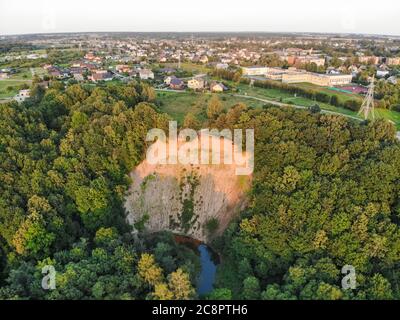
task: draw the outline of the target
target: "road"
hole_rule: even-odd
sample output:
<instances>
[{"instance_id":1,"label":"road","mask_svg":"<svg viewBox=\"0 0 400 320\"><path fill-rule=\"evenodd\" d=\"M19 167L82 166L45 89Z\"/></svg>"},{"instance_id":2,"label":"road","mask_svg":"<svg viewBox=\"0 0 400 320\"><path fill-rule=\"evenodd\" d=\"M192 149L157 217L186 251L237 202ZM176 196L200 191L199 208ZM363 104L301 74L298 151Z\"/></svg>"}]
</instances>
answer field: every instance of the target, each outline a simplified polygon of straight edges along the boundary
<instances>
[{"instance_id":1,"label":"road","mask_svg":"<svg viewBox=\"0 0 400 320\"><path fill-rule=\"evenodd\" d=\"M287 104L280 102L272 100L259 98L254 96L242 95L236 94L233 96L244 98L256 100L274 105L282 107L293 107L299 109L308 109L308 107L297 105L291 104ZM362 119L354 116L348 115L341 113L328 110L321 109L321 113L331 114L336 115L344 116L350 118L360 121L362 121Z\"/></svg>"}]
</instances>

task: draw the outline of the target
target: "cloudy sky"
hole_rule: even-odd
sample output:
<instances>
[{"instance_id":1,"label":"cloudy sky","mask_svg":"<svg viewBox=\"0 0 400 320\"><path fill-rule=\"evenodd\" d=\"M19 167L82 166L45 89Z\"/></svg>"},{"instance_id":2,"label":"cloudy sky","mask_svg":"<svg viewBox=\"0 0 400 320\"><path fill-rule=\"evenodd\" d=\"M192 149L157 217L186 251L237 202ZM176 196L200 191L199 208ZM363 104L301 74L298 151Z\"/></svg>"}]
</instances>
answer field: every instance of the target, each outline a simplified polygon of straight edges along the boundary
<instances>
[{"instance_id":1,"label":"cloudy sky","mask_svg":"<svg viewBox=\"0 0 400 320\"><path fill-rule=\"evenodd\" d=\"M383 34L400 35L400 0L336 0L332 1L316 0L247 0L243 1L225 0L205 0L193 1L175 0L171 1L159 0L43 0L0 0L0 35L10 34L63 32L102 31L265 31L269 32L284 31L292 32L297 31Z\"/></svg>"}]
</instances>

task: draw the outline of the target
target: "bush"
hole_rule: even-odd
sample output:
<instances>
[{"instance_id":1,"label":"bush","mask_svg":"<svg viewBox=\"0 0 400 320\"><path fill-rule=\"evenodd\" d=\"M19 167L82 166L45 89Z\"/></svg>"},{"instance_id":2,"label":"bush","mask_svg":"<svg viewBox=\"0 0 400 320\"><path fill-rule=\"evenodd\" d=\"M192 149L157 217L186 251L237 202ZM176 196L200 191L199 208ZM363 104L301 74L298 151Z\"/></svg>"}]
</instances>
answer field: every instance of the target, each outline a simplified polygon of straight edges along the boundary
<instances>
[{"instance_id":1,"label":"bush","mask_svg":"<svg viewBox=\"0 0 400 320\"><path fill-rule=\"evenodd\" d=\"M219 222L218 219L214 218L211 218L206 222L205 227L209 235L211 235L216 232L219 226Z\"/></svg>"},{"instance_id":2,"label":"bush","mask_svg":"<svg viewBox=\"0 0 400 320\"><path fill-rule=\"evenodd\" d=\"M317 113L321 112L321 109L319 105L317 104L314 105L309 108L309 109L311 113Z\"/></svg>"}]
</instances>

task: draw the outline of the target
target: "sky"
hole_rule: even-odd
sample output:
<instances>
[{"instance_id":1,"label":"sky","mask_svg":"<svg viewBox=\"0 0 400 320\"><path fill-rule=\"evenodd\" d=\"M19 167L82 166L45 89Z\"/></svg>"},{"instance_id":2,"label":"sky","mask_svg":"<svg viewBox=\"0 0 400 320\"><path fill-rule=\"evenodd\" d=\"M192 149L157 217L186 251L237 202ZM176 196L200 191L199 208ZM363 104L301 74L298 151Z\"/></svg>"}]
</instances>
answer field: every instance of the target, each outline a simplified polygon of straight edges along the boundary
<instances>
[{"instance_id":1,"label":"sky","mask_svg":"<svg viewBox=\"0 0 400 320\"><path fill-rule=\"evenodd\" d=\"M36 33L69 32L124 31L150 32L169 31L185 32L208 31L222 32L226 31L295 32L360 33L394 35L400 35L400 0L337 0L333 1L315 0L247 0L241 1L229 0L201 0L197 1L177 0L168 1L162 0L18 0L0 0L0 35Z\"/></svg>"}]
</instances>

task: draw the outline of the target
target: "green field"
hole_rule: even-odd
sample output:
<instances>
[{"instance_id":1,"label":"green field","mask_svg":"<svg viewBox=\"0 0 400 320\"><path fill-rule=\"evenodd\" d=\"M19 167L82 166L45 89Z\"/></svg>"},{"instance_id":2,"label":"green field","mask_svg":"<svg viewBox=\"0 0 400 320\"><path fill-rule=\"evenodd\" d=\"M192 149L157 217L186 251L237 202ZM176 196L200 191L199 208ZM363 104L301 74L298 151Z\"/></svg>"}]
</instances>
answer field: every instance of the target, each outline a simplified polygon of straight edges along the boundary
<instances>
[{"instance_id":1,"label":"green field","mask_svg":"<svg viewBox=\"0 0 400 320\"><path fill-rule=\"evenodd\" d=\"M267 89L255 87L251 87L245 84L234 85L240 90L240 94L245 94L259 98L268 99L285 103L291 103L296 105L309 107L317 103L321 108L321 109L339 113L350 116L359 118L361 119L363 117L358 116L356 112L343 108L336 107L329 104L317 102L313 100L301 97L295 97L287 92L275 89ZM375 115L377 119L383 118L394 122L398 130L400 130L400 113L395 111L383 109L375 109ZM338 95L342 100L344 96L349 96L353 98L362 98L356 95L351 95L343 93L337 93L333 92L326 88L321 88L322 91L325 92L325 90L330 91L330 94L334 94ZM314 89L316 89L314 85Z\"/></svg>"},{"instance_id":2,"label":"green field","mask_svg":"<svg viewBox=\"0 0 400 320\"><path fill-rule=\"evenodd\" d=\"M20 87L24 84L30 85L30 81L28 79L27 81L21 80L15 80L7 79L5 80L0 80L0 99L3 99L12 97L16 95L20 89ZM8 87L12 87L12 91L7 90Z\"/></svg>"},{"instance_id":3,"label":"green field","mask_svg":"<svg viewBox=\"0 0 400 320\"><path fill-rule=\"evenodd\" d=\"M234 85L239 89L239 94L246 94L249 96L253 96L258 98L265 99L273 100L279 102L292 104L302 106L309 107L317 103L322 109L340 113L351 116L357 117L357 113L347 109L343 108L336 107L329 104L319 102L309 99L301 97L295 97L294 95L282 90L274 89L267 89L255 87L251 87L245 84Z\"/></svg>"},{"instance_id":4,"label":"green field","mask_svg":"<svg viewBox=\"0 0 400 320\"><path fill-rule=\"evenodd\" d=\"M330 96L334 96L334 95L338 96L339 100L344 101L352 100L353 99L362 100L361 96L357 94L348 93L337 91L332 90L326 87L322 87L309 83L296 83L295 85L296 87L300 87L305 89L309 89L321 92L326 94Z\"/></svg>"},{"instance_id":5,"label":"green field","mask_svg":"<svg viewBox=\"0 0 400 320\"><path fill-rule=\"evenodd\" d=\"M181 65L181 69L186 71L191 72L194 74L196 74L200 73L205 74L211 71L213 69L208 68L207 66L202 64L198 64L187 62L182 62ZM177 68L178 63L166 63L165 62L164 67Z\"/></svg>"},{"instance_id":6,"label":"green field","mask_svg":"<svg viewBox=\"0 0 400 320\"><path fill-rule=\"evenodd\" d=\"M181 125L186 114L191 113L195 114L199 119L204 120L206 116L205 114L208 103L212 95L208 93L180 92L163 92L157 91L157 100L162 103L160 110L170 115L173 119L178 121ZM218 95L226 111L227 110L236 104L240 102L244 103L248 106L258 107L262 107L265 103L256 100L252 101L248 99L233 96L232 94L218 94Z\"/></svg>"},{"instance_id":7,"label":"green field","mask_svg":"<svg viewBox=\"0 0 400 320\"><path fill-rule=\"evenodd\" d=\"M158 100L162 102L161 110L169 114L181 124L185 116L189 111L195 114L201 119L205 117L205 112L210 95L209 93L170 92L157 92ZM317 102L313 100L301 97L297 97L287 92L276 89L267 89L255 87L251 87L245 84L241 84L227 83L238 89L237 94L252 97L301 106L308 107L317 104L324 110L330 111L357 118L362 119L356 112L343 108L336 107L329 104ZM235 95L227 93L219 95L226 110L238 102L242 102L249 106L262 107L265 102L244 98L234 96ZM375 114L377 119L381 118L393 121L400 131L400 113L395 111L380 109L375 109ZM339 95L348 95L343 93L339 93ZM323 90L330 90L323 87Z\"/></svg>"}]
</instances>

